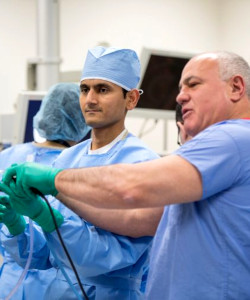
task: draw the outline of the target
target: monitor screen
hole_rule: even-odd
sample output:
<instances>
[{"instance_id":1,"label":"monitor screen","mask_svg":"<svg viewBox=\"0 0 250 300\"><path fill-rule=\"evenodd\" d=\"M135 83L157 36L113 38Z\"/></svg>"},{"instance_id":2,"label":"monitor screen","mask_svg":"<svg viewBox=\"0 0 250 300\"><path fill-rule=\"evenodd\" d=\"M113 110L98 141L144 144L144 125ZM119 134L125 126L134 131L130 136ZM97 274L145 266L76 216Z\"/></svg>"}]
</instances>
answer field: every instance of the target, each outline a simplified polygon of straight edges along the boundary
<instances>
[{"instance_id":1,"label":"monitor screen","mask_svg":"<svg viewBox=\"0 0 250 300\"><path fill-rule=\"evenodd\" d=\"M40 108L41 102L46 93L42 91L41 92L35 91L23 91L19 93L17 101L15 121L14 136L13 143L15 144L27 142L30 142L34 140L33 129L33 118Z\"/></svg>"},{"instance_id":2,"label":"monitor screen","mask_svg":"<svg viewBox=\"0 0 250 300\"><path fill-rule=\"evenodd\" d=\"M27 113L26 124L24 132L24 142L29 142L34 140L33 131L33 117L35 116L39 109L41 104L41 101L37 100L29 100L28 103L28 109Z\"/></svg>"},{"instance_id":3,"label":"monitor screen","mask_svg":"<svg viewBox=\"0 0 250 300\"><path fill-rule=\"evenodd\" d=\"M177 53L173 53L165 51L156 50L148 49L144 48L142 54L141 58L142 68L142 77L138 87L144 91L138 103L137 107L141 108L163 110L175 110L176 106L176 97L178 93L179 88L178 88L182 70L192 55Z\"/></svg>"}]
</instances>

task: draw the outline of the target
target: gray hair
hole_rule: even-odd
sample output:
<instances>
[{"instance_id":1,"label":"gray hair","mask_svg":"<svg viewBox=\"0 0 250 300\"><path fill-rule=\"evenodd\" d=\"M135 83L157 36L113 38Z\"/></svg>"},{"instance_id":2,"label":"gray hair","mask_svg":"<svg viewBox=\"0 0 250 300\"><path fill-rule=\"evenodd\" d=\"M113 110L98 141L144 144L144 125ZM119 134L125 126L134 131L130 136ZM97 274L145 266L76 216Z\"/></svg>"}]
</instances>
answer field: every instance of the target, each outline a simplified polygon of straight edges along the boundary
<instances>
[{"instance_id":1,"label":"gray hair","mask_svg":"<svg viewBox=\"0 0 250 300\"><path fill-rule=\"evenodd\" d=\"M219 51L214 53L217 56L219 65L219 69L220 75L222 80L226 80L230 79L234 75L238 74L242 76L245 83L247 96L250 98L250 67L248 63L240 56L234 53L225 51Z\"/></svg>"}]
</instances>

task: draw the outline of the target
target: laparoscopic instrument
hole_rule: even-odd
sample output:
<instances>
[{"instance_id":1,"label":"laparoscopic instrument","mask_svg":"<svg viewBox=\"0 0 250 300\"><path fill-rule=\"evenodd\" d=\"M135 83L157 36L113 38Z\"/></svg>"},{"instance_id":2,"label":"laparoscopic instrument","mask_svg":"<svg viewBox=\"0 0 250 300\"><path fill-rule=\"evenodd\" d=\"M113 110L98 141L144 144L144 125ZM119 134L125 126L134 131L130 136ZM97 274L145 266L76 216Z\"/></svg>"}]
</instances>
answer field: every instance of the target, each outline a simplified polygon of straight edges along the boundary
<instances>
[{"instance_id":1,"label":"laparoscopic instrument","mask_svg":"<svg viewBox=\"0 0 250 300\"><path fill-rule=\"evenodd\" d=\"M85 300L88 300L87 294L84 290L80 280L79 276L72 260L69 254L61 235L59 230L57 224L53 211L49 202L45 196L38 190L34 188L31 188L31 191L41 197L46 203L47 204L52 217L53 222L55 226L56 231L61 244L68 259L72 269L75 275L81 291L83 296ZM28 259L25 267L17 283L5 300L9 300L15 293L21 284L27 273L31 262L33 251L34 238L32 221L33 220L29 219L30 237L30 249ZM64 269L62 267L62 272L77 297L78 300L82 299L78 293L73 285ZM0 179L1 177L5 170L0 170ZM15 177L12 179L15 181ZM52 250L52 254L54 254L53 252ZM57 260L56 256L55 259ZM60 262L59 265L61 265Z\"/></svg>"}]
</instances>

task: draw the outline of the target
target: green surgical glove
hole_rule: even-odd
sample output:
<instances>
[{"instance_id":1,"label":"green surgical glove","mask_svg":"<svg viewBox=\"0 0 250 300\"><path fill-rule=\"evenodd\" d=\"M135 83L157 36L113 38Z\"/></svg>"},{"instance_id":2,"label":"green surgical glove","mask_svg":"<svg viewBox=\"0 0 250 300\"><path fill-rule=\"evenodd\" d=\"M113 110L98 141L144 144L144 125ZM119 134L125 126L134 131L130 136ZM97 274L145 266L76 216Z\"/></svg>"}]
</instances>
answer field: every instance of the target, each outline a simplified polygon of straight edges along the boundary
<instances>
[{"instance_id":1,"label":"green surgical glove","mask_svg":"<svg viewBox=\"0 0 250 300\"><path fill-rule=\"evenodd\" d=\"M58 192L55 187L55 178L58 173L63 170L59 169L53 168L43 165L36 163L31 163L27 162L29 163L14 164L10 167L6 169L2 179L5 184L9 186L14 177L16 181L15 186L16 184L14 193L18 195L23 193L30 194L30 189L34 188L41 192L44 195L49 195L57 196Z\"/></svg>"},{"instance_id":2,"label":"green surgical glove","mask_svg":"<svg viewBox=\"0 0 250 300\"><path fill-rule=\"evenodd\" d=\"M0 182L0 190L9 195L10 199L11 199L12 205L16 212L22 215L28 216L29 217L42 227L43 230L47 232L51 232L55 230L55 226L48 206L39 196L32 193L26 194L20 194L18 195L13 192L15 188L14 182L10 182L10 187L6 186L4 183ZM52 208L55 217L56 223L58 227L63 223L64 219L60 212Z\"/></svg>"},{"instance_id":3,"label":"green surgical glove","mask_svg":"<svg viewBox=\"0 0 250 300\"><path fill-rule=\"evenodd\" d=\"M0 196L0 223L4 223L7 227L9 231L12 235L17 235L21 233L25 230L26 223L22 215L18 214L13 208L9 197L7 196Z\"/></svg>"}]
</instances>

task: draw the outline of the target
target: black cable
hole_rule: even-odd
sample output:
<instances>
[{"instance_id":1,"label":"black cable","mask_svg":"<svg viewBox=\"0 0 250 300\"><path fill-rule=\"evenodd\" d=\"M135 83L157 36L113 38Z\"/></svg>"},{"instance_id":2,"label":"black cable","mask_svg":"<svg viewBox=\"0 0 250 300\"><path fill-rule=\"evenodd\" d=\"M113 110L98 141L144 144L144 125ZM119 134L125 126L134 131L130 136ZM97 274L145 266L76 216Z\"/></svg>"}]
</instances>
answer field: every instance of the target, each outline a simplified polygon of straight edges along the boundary
<instances>
[{"instance_id":1,"label":"black cable","mask_svg":"<svg viewBox=\"0 0 250 300\"><path fill-rule=\"evenodd\" d=\"M31 188L32 191L36 194L43 198L47 204L51 214L55 227L55 228L61 244L70 263L72 269L75 275L79 286L83 295L85 300L89 300L87 295L82 285L78 274L73 262L65 245L59 230L57 224L54 214L54 213L49 202L45 196L38 190L34 188Z\"/></svg>"}]
</instances>

